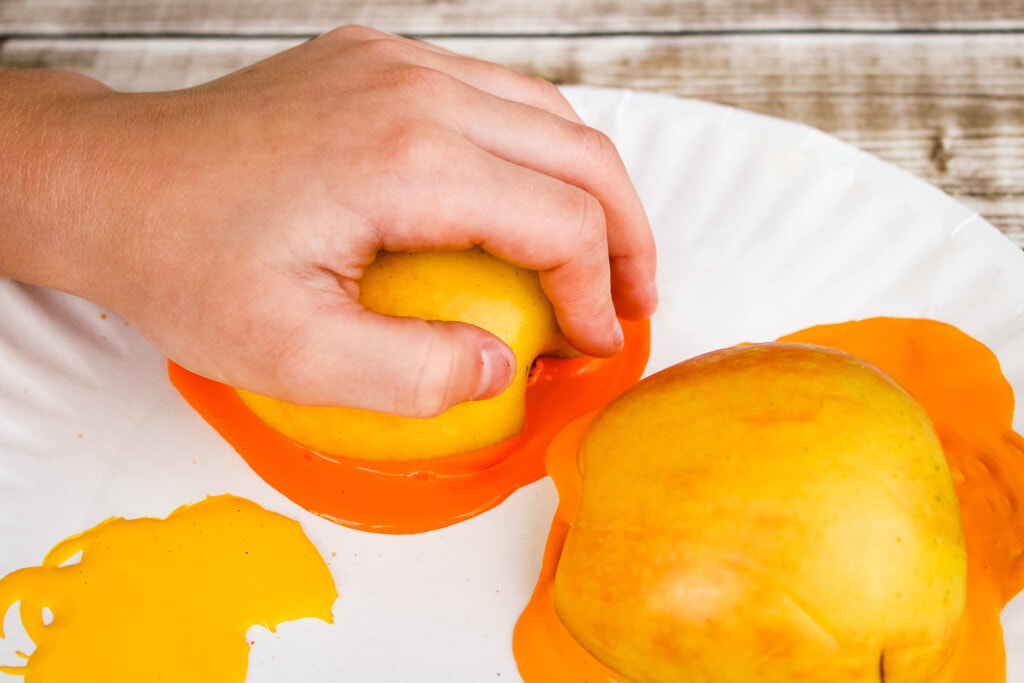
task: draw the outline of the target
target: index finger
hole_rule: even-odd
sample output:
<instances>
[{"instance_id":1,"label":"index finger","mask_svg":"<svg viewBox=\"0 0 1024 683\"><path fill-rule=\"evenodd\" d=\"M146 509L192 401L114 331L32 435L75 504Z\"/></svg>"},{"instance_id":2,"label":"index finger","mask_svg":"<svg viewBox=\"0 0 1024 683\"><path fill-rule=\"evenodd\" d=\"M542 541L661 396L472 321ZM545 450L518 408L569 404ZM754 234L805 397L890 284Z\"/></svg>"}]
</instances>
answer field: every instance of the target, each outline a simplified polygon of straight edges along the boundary
<instances>
[{"instance_id":1,"label":"index finger","mask_svg":"<svg viewBox=\"0 0 1024 683\"><path fill-rule=\"evenodd\" d=\"M438 45L362 27L346 27L338 31L351 38L368 41L396 61L428 68L446 75L465 88L446 88L445 95L456 102L458 132L495 156L576 186L595 198L603 211L604 242L594 248L605 248L609 273L606 278L618 316L637 319L651 316L658 302L654 278L656 265L655 246L647 216L617 149L605 135L585 125L566 98L552 83L540 78L523 75L502 65L454 53ZM557 307L566 318L574 313L570 291L602 277L597 272L584 279L579 271L585 261L594 259L592 254L565 262L566 268L546 278ZM497 255L508 258L524 250L520 235L491 235L486 241ZM520 261L520 265L532 267L536 264ZM541 244L552 241L541 235Z\"/></svg>"},{"instance_id":2,"label":"index finger","mask_svg":"<svg viewBox=\"0 0 1024 683\"><path fill-rule=\"evenodd\" d=\"M618 316L636 319L649 317L657 306L656 276L656 248L648 217L626 167L614 144L603 132L526 105L495 97L489 105L502 111L488 124L480 116L468 116L460 120L461 132L473 143L502 159L562 181L580 189L595 199L603 214L604 244L610 272L610 288ZM499 249L515 250L515 246L499 239L491 242ZM588 241L581 235L583 249L603 246ZM585 202L580 204L581 211L592 210ZM582 265L587 255L580 252L578 261ZM493 125L493 120L501 120L505 125ZM581 217L581 224L588 224L588 218ZM567 275L567 284L577 280Z\"/></svg>"}]
</instances>

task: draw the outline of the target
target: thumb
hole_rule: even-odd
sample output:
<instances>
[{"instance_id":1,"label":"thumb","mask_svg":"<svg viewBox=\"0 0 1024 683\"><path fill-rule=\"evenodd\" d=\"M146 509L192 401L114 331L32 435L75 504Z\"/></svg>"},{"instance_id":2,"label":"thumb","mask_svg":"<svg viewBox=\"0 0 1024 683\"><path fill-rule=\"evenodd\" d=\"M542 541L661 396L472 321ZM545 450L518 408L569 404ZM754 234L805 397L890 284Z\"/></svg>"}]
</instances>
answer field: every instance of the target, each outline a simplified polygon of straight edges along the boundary
<instances>
[{"instance_id":1,"label":"thumb","mask_svg":"<svg viewBox=\"0 0 1024 683\"><path fill-rule=\"evenodd\" d=\"M409 417L432 417L463 401L489 398L502 392L510 383L516 372L516 358L511 349L493 334L469 324L387 316L360 309L350 310L343 314L321 317L302 342L302 362L307 368L298 372L306 376L299 385L309 390L303 393L315 404L363 408Z\"/></svg>"}]
</instances>

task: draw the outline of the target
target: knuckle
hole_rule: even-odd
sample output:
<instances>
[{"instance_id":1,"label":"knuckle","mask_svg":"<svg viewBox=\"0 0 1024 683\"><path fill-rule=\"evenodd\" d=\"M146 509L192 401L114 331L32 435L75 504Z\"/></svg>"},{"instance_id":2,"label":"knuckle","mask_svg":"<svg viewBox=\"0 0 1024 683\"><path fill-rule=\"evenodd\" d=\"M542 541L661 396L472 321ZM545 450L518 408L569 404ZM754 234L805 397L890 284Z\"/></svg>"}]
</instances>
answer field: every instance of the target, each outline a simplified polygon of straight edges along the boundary
<instances>
[{"instance_id":1,"label":"knuckle","mask_svg":"<svg viewBox=\"0 0 1024 683\"><path fill-rule=\"evenodd\" d=\"M422 58L420 50L414 43L399 36L362 25L350 24L330 30L316 38L350 50L355 58L382 69L391 74L391 80L414 83L429 79L431 69L421 65Z\"/></svg>"},{"instance_id":2,"label":"knuckle","mask_svg":"<svg viewBox=\"0 0 1024 683\"><path fill-rule=\"evenodd\" d=\"M419 382L409 391L403 391L396 394L394 404L396 413L403 416L424 419L438 416L448 407L444 400L443 384L439 384L430 377L433 373L427 373L419 378Z\"/></svg>"},{"instance_id":3,"label":"knuckle","mask_svg":"<svg viewBox=\"0 0 1024 683\"><path fill-rule=\"evenodd\" d=\"M374 138L374 154L384 172L404 186L416 186L416 179L427 180L435 187L443 187L459 174L461 166L466 160L465 156L469 148L464 138L447 122L424 116L409 116L401 115L383 123Z\"/></svg>"},{"instance_id":4,"label":"knuckle","mask_svg":"<svg viewBox=\"0 0 1024 683\"><path fill-rule=\"evenodd\" d=\"M543 251L537 254L536 268L543 271L556 269L574 263L593 262L597 257L608 258L608 247L604 209L598 200L586 191L571 185L566 185L562 201L552 217L552 230L547 232L543 241Z\"/></svg>"},{"instance_id":5,"label":"knuckle","mask_svg":"<svg viewBox=\"0 0 1024 683\"><path fill-rule=\"evenodd\" d=\"M388 167L398 172L425 172L431 175L444 171L455 152L455 145L451 136L442 128L423 121L406 121L395 125L381 145L380 151Z\"/></svg>"},{"instance_id":6,"label":"knuckle","mask_svg":"<svg viewBox=\"0 0 1024 683\"><path fill-rule=\"evenodd\" d=\"M542 77L534 75L523 75L522 83L525 91L530 101L545 109L552 110L566 105L564 98L556 86L548 80Z\"/></svg>"},{"instance_id":7,"label":"knuckle","mask_svg":"<svg viewBox=\"0 0 1024 683\"><path fill-rule=\"evenodd\" d=\"M383 63L407 63L411 60L410 48L395 36L383 33L367 34L361 46L368 58Z\"/></svg>"},{"instance_id":8,"label":"knuckle","mask_svg":"<svg viewBox=\"0 0 1024 683\"><path fill-rule=\"evenodd\" d=\"M617 169L619 165L619 157L617 149L609 137L604 133L596 129L583 125L578 125L578 161L585 168L593 170L602 175Z\"/></svg>"},{"instance_id":9,"label":"knuckle","mask_svg":"<svg viewBox=\"0 0 1024 683\"><path fill-rule=\"evenodd\" d=\"M383 42L391 38L390 35L370 27L356 24L345 24L331 29L315 37L313 41L323 45L343 49L357 45L365 47L378 42Z\"/></svg>"},{"instance_id":10,"label":"knuckle","mask_svg":"<svg viewBox=\"0 0 1024 683\"><path fill-rule=\"evenodd\" d=\"M403 55L394 55L395 61L388 72L388 83L400 94L410 93L418 97L438 98L443 101L450 99L453 95L454 78L434 68L402 59ZM398 50L405 51L405 46L397 46Z\"/></svg>"},{"instance_id":11,"label":"knuckle","mask_svg":"<svg viewBox=\"0 0 1024 683\"><path fill-rule=\"evenodd\" d=\"M430 341L424 348L416 365L415 381L411 386L398 391L395 396L394 405L398 414L418 418L427 418L436 416L445 411L451 402L451 396L456 367L453 347L449 344L442 343L437 333L430 335Z\"/></svg>"},{"instance_id":12,"label":"knuckle","mask_svg":"<svg viewBox=\"0 0 1024 683\"><path fill-rule=\"evenodd\" d=\"M584 254L589 256L596 251L607 250L606 222L603 208L598 200L592 195L584 191L578 190L574 215L575 219L571 224L572 230L569 236L571 242L566 245L574 255Z\"/></svg>"}]
</instances>

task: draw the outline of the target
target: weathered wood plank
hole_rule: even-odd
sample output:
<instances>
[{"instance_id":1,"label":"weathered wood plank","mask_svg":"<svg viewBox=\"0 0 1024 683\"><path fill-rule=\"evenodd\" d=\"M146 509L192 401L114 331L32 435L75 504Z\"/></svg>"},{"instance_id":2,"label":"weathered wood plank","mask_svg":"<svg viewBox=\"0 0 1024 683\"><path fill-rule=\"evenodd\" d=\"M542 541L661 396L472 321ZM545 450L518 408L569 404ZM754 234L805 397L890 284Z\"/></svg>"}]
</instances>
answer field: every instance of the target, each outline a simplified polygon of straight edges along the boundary
<instances>
[{"instance_id":1,"label":"weathered wood plank","mask_svg":"<svg viewBox=\"0 0 1024 683\"><path fill-rule=\"evenodd\" d=\"M5 0L0 3L0 34L165 33L270 34L319 33L341 23L364 23L391 31L421 35L568 34L602 32L672 32L837 29L841 30L992 29L1021 28L1024 24L1024 3L1018 1L968 0L794 0L631 0L627 2L591 2L587 0L391 0L383 3L376 0L260 0L165 2L144 0Z\"/></svg>"},{"instance_id":2,"label":"weathered wood plank","mask_svg":"<svg viewBox=\"0 0 1024 683\"><path fill-rule=\"evenodd\" d=\"M73 70L90 75L119 90L132 91L177 89L206 82L302 42L298 39L233 39L229 38L207 39L137 39L94 39L10 40L0 45L0 66L17 67L42 67Z\"/></svg>"},{"instance_id":3,"label":"weathered wood plank","mask_svg":"<svg viewBox=\"0 0 1024 683\"><path fill-rule=\"evenodd\" d=\"M717 37L626 36L613 38L447 39L439 43L456 51L508 64L514 68L558 82L644 89L719 102L812 125L841 137L928 180L976 210L1024 247L1024 35L758 36ZM0 51L0 64L41 65L79 70L126 90L177 88L208 80L294 44L297 40L110 40L10 41Z\"/></svg>"},{"instance_id":4,"label":"weathered wood plank","mask_svg":"<svg viewBox=\"0 0 1024 683\"><path fill-rule=\"evenodd\" d=\"M572 41L563 52L534 48L525 55L509 42L484 50L473 41L461 41L461 49L558 82L628 87L714 101L816 126L896 164L934 184L978 211L1024 247L1024 35L976 36L770 36L700 37L689 38L657 37Z\"/></svg>"}]
</instances>

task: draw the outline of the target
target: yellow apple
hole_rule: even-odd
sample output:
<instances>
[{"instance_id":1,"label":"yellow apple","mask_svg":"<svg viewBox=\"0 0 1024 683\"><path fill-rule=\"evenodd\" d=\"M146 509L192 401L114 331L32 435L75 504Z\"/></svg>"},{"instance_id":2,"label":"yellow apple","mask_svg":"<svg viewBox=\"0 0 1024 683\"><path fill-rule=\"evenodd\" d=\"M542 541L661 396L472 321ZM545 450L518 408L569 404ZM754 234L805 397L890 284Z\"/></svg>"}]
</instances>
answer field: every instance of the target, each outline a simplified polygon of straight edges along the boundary
<instances>
[{"instance_id":1,"label":"yellow apple","mask_svg":"<svg viewBox=\"0 0 1024 683\"><path fill-rule=\"evenodd\" d=\"M362 277L360 301L367 309L389 315L471 323L493 333L507 343L517 357L517 374L509 388L495 398L458 404L436 418L408 418L373 411L347 408L301 406L238 390L239 397L263 422L302 446L327 454L375 461L407 461L437 458L491 446L519 434L524 424L526 383L533 360L538 356L566 349L550 302L543 291L536 272L511 265L478 248L460 251L410 253L382 252Z\"/></svg>"},{"instance_id":2,"label":"yellow apple","mask_svg":"<svg viewBox=\"0 0 1024 683\"><path fill-rule=\"evenodd\" d=\"M883 372L844 352L803 344L770 343L738 346L682 362L637 384L599 414L579 447L582 495L558 565L554 589L555 610L571 635L601 662L635 682L678 681L689 683L929 683L951 656L965 605L966 557L958 503L942 449L924 410Z\"/></svg>"}]
</instances>

